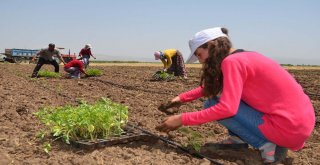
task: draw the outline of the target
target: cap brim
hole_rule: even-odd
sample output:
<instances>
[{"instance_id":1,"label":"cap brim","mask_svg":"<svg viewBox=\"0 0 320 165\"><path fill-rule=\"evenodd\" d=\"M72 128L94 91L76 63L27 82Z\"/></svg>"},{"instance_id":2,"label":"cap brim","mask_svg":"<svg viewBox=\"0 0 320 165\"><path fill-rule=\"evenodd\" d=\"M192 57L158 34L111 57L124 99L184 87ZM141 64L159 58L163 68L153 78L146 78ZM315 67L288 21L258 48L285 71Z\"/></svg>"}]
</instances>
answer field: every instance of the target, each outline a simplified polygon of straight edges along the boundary
<instances>
[{"instance_id":1,"label":"cap brim","mask_svg":"<svg viewBox=\"0 0 320 165\"><path fill-rule=\"evenodd\" d=\"M197 61L198 61L198 59L194 54L190 54L188 59L187 59L186 63L193 63Z\"/></svg>"}]
</instances>

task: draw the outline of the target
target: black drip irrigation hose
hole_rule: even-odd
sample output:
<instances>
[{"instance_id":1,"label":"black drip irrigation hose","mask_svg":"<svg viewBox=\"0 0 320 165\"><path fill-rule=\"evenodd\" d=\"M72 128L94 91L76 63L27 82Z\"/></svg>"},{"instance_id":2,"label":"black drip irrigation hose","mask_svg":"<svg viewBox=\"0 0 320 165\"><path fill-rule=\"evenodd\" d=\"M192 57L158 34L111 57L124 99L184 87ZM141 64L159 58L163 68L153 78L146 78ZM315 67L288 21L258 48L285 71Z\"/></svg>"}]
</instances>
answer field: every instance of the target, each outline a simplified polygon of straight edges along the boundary
<instances>
[{"instance_id":1,"label":"black drip irrigation hose","mask_svg":"<svg viewBox=\"0 0 320 165\"><path fill-rule=\"evenodd\" d=\"M180 144L176 142L169 140L165 138L152 133L146 130L136 126L130 123L127 123L127 125L131 127L139 130L146 134L147 134L153 137L162 141L175 147L192 156L202 159L204 158L208 160L213 164L218 165L223 165L223 164L217 161L206 156L194 151L190 151L190 150L184 147Z\"/></svg>"},{"instance_id":2,"label":"black drip irrigation hose","mask_svg":"<svg viewBox=\"0 0 320 165\"><path fill-rule=\"evenodd\" d=\"M167 92L158 92L150 90L138 88L134 86L130 86L119 84L112 82L108 81L95 78L96 79L91 79L94 80L95 80L102 83L107 84L118 87L119 88L127 89L128 90L132 90L146 92L156 94L160 94L171 95L174 93L170 92L171 93Z\"/></svg>"}]
</instances>

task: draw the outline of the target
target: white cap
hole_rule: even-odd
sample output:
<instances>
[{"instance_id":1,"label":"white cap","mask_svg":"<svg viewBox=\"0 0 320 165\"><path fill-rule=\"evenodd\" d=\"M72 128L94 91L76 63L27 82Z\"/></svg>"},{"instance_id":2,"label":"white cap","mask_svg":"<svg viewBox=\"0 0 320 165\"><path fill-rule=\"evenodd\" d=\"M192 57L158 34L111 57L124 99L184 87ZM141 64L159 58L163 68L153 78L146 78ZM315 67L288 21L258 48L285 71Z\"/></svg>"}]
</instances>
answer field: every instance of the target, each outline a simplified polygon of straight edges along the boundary
<instances>
[{"instance_id":1,"label":"white cap","mask_svg":"<svg viewBox=\"0 0 320 165\"><path fill-rule=\"evenodd\" d=\"M92 48L91 44L86 44L85 47L87 49Z\"/></svg>"},{"instance_id":2,"label":"white cap","mask_svg":"<svg viewBox=\"0 0 320 165\"><path fill-rule=\"evenodd\" d=\"M194 53L198 47L199 47L209 41L216 39L220 37L228 37L227 35L222 32L221 27L216 27L214 28L206 29L196 33L193 37L193 38L189 40L189 48L190 46L191 53L188 58L186 62L187 63L192 63L198 60Z\"/></svg>"}]
</instances>

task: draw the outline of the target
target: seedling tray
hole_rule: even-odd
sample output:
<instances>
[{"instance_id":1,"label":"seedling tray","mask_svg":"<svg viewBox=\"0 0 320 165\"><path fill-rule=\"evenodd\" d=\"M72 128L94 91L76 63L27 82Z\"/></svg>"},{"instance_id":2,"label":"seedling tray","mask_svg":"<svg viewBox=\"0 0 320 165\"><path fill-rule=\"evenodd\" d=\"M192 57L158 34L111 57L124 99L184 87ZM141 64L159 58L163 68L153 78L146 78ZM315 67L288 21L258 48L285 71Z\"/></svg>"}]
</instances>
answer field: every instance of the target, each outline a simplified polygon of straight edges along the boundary
<instances>
[{"instance_id":1,"label":"seedling tray","mask_svg":"<svg viewBox=\"0 0 320 165\"><path fill-rule=\"evenodd\" d=\"M151 139L153 137L149 135L131 127L127 126L126 126L124 130L125 132L119 136L111 137L110 137L107 139L98 139L95 141L84 140L74 141L70 141L72 145L78 148L86 149L90 150L91 149L101 148L118 144L123 144L128 143L134 141L147 141Z\"/></svg>"}]
</instances>

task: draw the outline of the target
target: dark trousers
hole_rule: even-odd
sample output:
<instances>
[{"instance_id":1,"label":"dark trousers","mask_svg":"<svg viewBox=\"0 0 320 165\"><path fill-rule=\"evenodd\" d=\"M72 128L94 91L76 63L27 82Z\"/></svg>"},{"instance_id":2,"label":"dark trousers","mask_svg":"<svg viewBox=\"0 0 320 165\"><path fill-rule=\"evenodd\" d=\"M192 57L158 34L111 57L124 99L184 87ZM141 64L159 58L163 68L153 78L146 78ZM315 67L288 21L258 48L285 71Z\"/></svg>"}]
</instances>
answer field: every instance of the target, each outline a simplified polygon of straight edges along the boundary
<instances>
[{"instance_id":1,"label":"dark trousers","mask_svg":"<svg viewBox=\"0 0 320 165\"><path fill-rule=\"evenodd\" d=\"M187 72L185 66L183 56L178 50L176 55L172 57L172 65L169 67L167 72L171 74L174 73L175 76L187 76Z\"/></svg>"},{"instance_id":2,"label":"dark trousers","mask_svg":"<svg viewBox=\"0 0 320 165\"><path fill-rule=\"evenodd\" d=\"M37 64L35 68L34 67L33 75L37 75L38 72L44 64L50 64L54 66L55 70L55 72L57 72L58 74L59 70L59 64L55 61L57 60L47 60L40 57Z\"/></svg>"}]
</instances>

